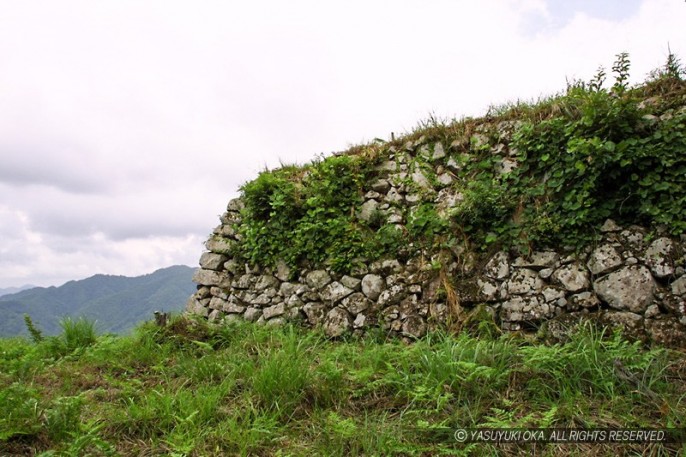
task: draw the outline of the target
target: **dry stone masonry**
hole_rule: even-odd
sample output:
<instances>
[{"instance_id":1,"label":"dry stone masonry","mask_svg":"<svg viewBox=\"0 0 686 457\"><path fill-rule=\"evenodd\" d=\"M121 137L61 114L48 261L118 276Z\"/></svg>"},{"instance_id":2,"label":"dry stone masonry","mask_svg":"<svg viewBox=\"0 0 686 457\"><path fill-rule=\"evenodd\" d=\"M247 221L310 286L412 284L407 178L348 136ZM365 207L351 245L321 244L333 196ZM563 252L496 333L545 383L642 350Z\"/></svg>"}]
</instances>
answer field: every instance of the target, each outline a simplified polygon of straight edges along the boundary
<instances>
[{"instance_id":1,"label":"dry stone masonry","mask_svg":"<svg viewBox=\"0 0 686 457\"><path fill-rule=\"evenodd\" d=\"M239 198L230 201L220 223L208 240L194 279L199 289L188 301L187 311L218 323L241 319L267 325L279 325L292 320L323 329L329 337L361 333L375 327L408 339L420 338L429 331L478 309L487 311L498 326L507 331L544 331L552 336L561 335L570 324L585 318L623 328L626 334L639 340L686 348L686 236L676 237L637 226L621 226L609 219L596 231L602 236L582 253L564 247L535 251L525 257L506 250L477 255L457 246L447 257L420 249L410 250L409 256L366 262L343 275L326 268L292 270L283 262L272 268L242 263L231 255L240 239L238 232L245 203ZM506 174L518 167L516 152L509 147L509 140L519 121L504 121L489 130L477 128L468 139L446 144L423 137L387 148L388 156L376 165L374 179L367 183L355 216L364 223L380 218L382 223L394 225L402 233L413 208L430 202L439 217L446 217L465 197L454 184L469 155L463 151L489 149L497 164L495 173Z\"/></svg>"},{"instance_id":2,"label":"dry stone masonry","mask_svg":"<svg viewBox=\"0 0 686 457\"><path fill-rule=\"evenodd\" d=\"M609 219L599 230L604 234L597 245L580 254L561 251L537 251L526 257L516 256L504 251L496 252L481 266L473 266L455 282L458 304L467 311L482 303L503 330L536 330L545 324L552 332L584 317L594 319L604 324L621 326L631 337L675 347L686 347L686 276L683 265L686 248L686 236L676 239L664 236L651 239L645 229L637 226L622 228ZM335 337L350 333L362 333L371 327L378 327L401 336L411 338L421 337L430 329L445 324L450 314L444 287L432 264L415 257L404 263L391 259L374 262L348 275L341 275L325 269L292 271L283 263L271 269L240 264L228 256L230 243L237 242L232 226L240 222L241 200L232 200L207 245L208 251L202 254L199 269L193 277L199 288L188 302L188 311L216 322L242 319L276 326L287 321L299 321L311 326L321 326L328 336Z\"/></svg>"}]
</instances>

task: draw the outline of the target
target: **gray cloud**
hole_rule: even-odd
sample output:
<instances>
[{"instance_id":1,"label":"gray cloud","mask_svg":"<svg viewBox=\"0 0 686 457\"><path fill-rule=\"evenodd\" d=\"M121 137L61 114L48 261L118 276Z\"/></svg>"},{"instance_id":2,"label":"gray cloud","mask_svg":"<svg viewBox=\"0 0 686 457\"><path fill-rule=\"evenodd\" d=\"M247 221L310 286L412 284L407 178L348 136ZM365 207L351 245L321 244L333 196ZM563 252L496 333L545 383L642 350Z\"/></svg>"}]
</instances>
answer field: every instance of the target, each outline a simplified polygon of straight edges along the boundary
<instances>
[{"instance_id":1,"label":"gray cloud","mask_svg":"<svg viewBox=\"0 0 686 457\"><path fill-rule=\"evenodd\" d=\"M672 0L632 0L623 11L615 10L616 2L580 2L572 12L564 3L541 0L489 0L478 2L352 0L344 3L309 0L247 2L210 0L197 4L183 1L147 2L128 0L106 3L83 0L0 2L0 244L0 287L27 283L50 284L99 272L121 274L144 273L174 262L194 264L202 249L202 243L238 187L265 167L307 162L319 153L343 150L349 145L410 130L431 112L441 117L484 114L489 105L534 98L563 89L566 77L589 79L600 64L608 66L619 51L631 53L633 80L640 81L649 70L663 63L667 41L680 56L686 54L686 38L681 31L686 18L686 5ZM541 17L548 29L544 36L530 26L531 17Z\"/></svg>"}]
</instances>

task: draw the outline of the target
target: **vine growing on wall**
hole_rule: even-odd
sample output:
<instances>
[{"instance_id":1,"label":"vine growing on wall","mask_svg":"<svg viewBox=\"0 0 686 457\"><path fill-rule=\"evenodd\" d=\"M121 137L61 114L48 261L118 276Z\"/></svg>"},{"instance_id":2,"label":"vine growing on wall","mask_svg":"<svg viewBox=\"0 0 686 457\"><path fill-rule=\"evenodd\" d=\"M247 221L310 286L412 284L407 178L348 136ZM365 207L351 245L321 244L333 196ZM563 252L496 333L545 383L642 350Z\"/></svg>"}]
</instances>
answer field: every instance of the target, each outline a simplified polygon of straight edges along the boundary
<instances>
[{"instance_id":1,"label":"vine growing on wall","mask_svg":"<svg viewBox=\"0 0 686 457\"><path fill-rule=\"evenodd\" d=\"M474 120L429 126L411 134L413 138L428 136L454 146L441 163L422 161L433 187L438 188L436 166L445 166L450 159L461 169L447 189L460 194L460 201L439 216L432 191L422 192L415 206L399 204L392 210L401 212L402 223L387 223L383 211L376 211L365 221L357 215L370 182L378 177L375 167L380 160L390 160L391 146L375 147L373 155L363 147L352 148L349 153L323 158L305 166L291 166L264 172L241 188L245 204L236 255L251 263L269 267L282 260L291 266L326 266L343 273L360 264L386 256L395 257L438 249L458 240L483 249L495 244L505 247L526 249L555 244L580 247L593 240L595 229L609 217L621 222L663 226L673 234L686 232L686 84L682 65L671 52L665 66L651 73L647 81L632 88L629 83L630 60L628 54L620 53L611 69L615 84L605 88L606 74L602 66L589 82L570 82L565 93L528 106L520 104L479 122L481 132L474 136ZM516 126L506 139L509 157L493 149L500 138L496 126L506 120ZM505 170L503 160L516 163ZM411 189L412 181L407 176L405 186ZM416 168L418 156L409 163Z\"/></svg>"}]
</instances>

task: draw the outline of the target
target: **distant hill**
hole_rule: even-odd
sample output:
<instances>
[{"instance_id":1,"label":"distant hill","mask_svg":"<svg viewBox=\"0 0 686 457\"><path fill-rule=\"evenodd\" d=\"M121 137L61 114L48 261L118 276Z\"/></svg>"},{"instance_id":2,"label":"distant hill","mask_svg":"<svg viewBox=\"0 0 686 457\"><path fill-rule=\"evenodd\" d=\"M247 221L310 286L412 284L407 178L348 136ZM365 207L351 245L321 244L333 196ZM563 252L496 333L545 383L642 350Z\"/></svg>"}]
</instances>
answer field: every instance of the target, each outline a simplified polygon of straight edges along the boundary
<instances>
[{"instance_id":1,"label":"distant hill","mask_svg":"<svg viewBox=\"0 0 686 457\"><path fill-rule=\"evenodd\" d=\"M0 297L6 295L17 293L28 289L34 288L37 286L31 285L23 285L25 286L18 287L0 288Z\"/></svg>"},{"instance_id":2,"label":"distant hill","mask_svg":"<svg viewBox=\"0 0 686 457\"><path fill-rule=\"evenodd\" d=\"M154 310L169 311L179 311L183 309L187 299L197 289L191 278L195 269L187 266L171 266L143 276L132 277L105 275L99 274L79 281L70 281L59 287L38 287L0 297L0 337L14 336L27 334L23 316L29 313L34 323L47 335L60 333L59 320L66 316L78 317L82 316L97 321L96 327L99 332L125 333L142 321L152 319Z\"/></svg>"}]
</instances>

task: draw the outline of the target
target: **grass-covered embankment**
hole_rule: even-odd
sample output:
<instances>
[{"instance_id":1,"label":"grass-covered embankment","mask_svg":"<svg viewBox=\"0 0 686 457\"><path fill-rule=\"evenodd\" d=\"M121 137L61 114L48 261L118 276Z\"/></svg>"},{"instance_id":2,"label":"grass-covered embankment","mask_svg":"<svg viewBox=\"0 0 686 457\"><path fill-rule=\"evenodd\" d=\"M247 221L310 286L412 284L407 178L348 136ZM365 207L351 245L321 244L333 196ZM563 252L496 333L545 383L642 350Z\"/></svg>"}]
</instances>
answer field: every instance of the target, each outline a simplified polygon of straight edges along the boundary
<instances>
[{"instance_id":1,"label":"grass-covered embankment","mask_svg":"<svg viewBox=\"0 0 686 457\"><path fill-rule=\"evenodd\" d=\"M130 337L102 336L92 340L87 326L67 328L61 337L34 342L21 339L0 339L0 455L178 455L201 456L242 455L525 455L535 449L513 445L457 444L452 435L458 427L683 427L686 414L686 355L662 349L646 349L590 327L582 327L566 344L549 346L514 335L491 336L482 324L480 336L434 334L411 345L372 336L333 342L318 334L289 326L279 328L239 324L219 328L177 317L165 329L147 323ZM656 445L538 444L537 455L677 455L679 449Z\"/></svg>"}]
</instances>

